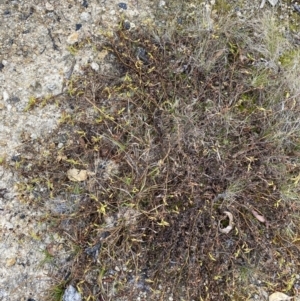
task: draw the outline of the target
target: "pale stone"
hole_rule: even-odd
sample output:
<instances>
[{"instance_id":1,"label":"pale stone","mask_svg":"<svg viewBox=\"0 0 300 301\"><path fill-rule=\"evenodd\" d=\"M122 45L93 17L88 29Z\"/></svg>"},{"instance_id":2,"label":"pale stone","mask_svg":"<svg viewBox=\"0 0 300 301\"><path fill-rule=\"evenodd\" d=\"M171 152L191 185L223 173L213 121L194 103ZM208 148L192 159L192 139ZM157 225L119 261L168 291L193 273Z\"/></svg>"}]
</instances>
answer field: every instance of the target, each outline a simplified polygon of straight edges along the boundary
<instances>
[{"instance_id":1,"label":"pale stone","mask_svg":"<svg viewBox=\"0 0 300 301\"><path fill-rule=\"evenodd\" d=\"M6 101L9 99L9 95L7 91L3 91L3 100Z\"/></svg>"},{"instance_id":2,"label":"pale stone","mask_svg":"<svg viewBox=\"0 0 300 301\"><path fill-rule=\"evenodd\" d=\"M98 64L94 62L91 63L91 68L95 71L97 72L99 69L100 68Z\"/></svg>"},{"instance_id":3,"label":"pale stone","mask_svg":"<svg viewBox=\"0 0 300 301\"><path fill-rule=\"evenodd\" d=\"M10 267L14 265L15 265L16 261L16 258L10 258L6 260L6 267Z\"/></svg>"},{"instance_id":4,"label":"pale stone","mask_svg":"<svg viewBox=\"0 0 300 301\"><path fill-rule=\"evenodd\" d=\"M91 15L89 13L85 12L83 12L82 14L81 12L80 19L85 22L89 22L91 18Z\"/></svg>"},{"instance_id":5,"label":"pale stone","mask_svg":"<svg viewBox=\"0 0 300 301\"><path fill-rule=\"evenodd\" d=\"M55 10L54 9L53 5L52 5L48 2L47 1L45 5L46 9L46 10L51 11Z\"/></svg>"},{"instance_id":6,"label":"pale stone","mask_svg":"<svg viewBox=\"0 0 300 301\"><path fill-rule=\"evenodd\" d=\"M78 32L73 32L73 33L69 35L67 39L67 43L71 45L76 44L74 43L78 42L79 36Z\"/></svg>"}]
</instances>

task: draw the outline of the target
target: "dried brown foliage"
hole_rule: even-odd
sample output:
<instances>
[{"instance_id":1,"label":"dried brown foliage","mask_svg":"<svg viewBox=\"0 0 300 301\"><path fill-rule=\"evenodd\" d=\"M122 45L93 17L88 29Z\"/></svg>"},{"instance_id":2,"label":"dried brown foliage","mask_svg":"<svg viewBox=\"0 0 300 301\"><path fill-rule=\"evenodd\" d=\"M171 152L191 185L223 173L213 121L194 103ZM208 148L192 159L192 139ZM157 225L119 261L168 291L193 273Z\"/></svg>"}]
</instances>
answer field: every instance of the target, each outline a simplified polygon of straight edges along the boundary
<instances>
[{"instance_id":1,"label":"dried brown foliage","mask_svg":"<svg viewBox=\"0 0 300 301\"><path fill-rule=\"evenodd\" d=\"M70 201L50 217L54 229L71 242L70 264L64 265L69 276L63 281L76 283L86 298L93 295L96 300L108 300L114 290L114 299L125 296L131 301L141 291L146 291L152 300L166 300L171 294L175 300L241 300L256 292L259 283L270 289L269 283L273 283L272 289L292 291L292 286L287 287L293 271L298 269L297 263L287 264L299 255L298 245L294 242L297 236L294 214L299 211L297 201L283 200L284 187L296 194L292 181L297 176L298 160L296 155L299 137L295 133L288 139L283 130L289 131L289 125L281 127L287 115L293 121L299 108L289 109L290 98L286 97L287 83L280 80L281 74L274 68L260 67L261 52L250 45L260 38L253 38L253 27L245 26L230 33L229 29L239 24L227 21L212 31L199 27L199 31L187 29L181 24L175 24L172 32L161 32L142 29L131 32L121 29L99 46L99 51L107 50L107 59L113 66L112 74L100 74L86 67L84 76L74 82L76 89L65 101L65 112L58 131L33 148L28 141L28 146L35 157L24 156L17 169L32 188L30 192L43 205L51 197ZM90 171L88 181L73 183L67 179L67 171L74 167ZM231 212L235 227L227 234L219 230L227 227L229 222L223 212ZM28 189L21 192L27 197ZM281 111L283 102L287 109ZM58 143L63 143L63 147L58 149ZM288 238L287 229L293 234ZM272 129L277 131L273 136Z\"/></svg>"}]
</instances>

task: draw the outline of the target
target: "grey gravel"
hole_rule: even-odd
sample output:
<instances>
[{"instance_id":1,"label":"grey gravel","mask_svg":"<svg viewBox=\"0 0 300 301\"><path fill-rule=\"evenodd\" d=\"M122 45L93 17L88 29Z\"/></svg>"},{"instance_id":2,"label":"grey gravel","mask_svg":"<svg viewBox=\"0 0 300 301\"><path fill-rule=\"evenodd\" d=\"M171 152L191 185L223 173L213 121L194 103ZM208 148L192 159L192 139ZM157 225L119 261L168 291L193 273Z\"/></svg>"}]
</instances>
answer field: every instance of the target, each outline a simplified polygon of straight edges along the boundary
<instances>
[{"instance_id":1,"label":"grey gravel","mask_svg":"<svg viewBox=\"0 0 300 301\"><path fill-rule=\"evenodd\" d=\"M81 301L82 299L81 295L79 294L75 288L71 285L69 285L65 291L63 297L63 301Z\"/></svg>"}]
</instances>

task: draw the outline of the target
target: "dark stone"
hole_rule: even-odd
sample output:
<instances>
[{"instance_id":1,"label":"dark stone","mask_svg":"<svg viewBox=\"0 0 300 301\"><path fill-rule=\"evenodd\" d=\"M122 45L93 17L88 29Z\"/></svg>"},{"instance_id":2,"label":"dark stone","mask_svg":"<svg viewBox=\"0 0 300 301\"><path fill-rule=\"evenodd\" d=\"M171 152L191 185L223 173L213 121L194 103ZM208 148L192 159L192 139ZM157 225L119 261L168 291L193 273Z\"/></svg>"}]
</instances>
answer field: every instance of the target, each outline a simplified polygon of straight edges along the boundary
<instances>
[{"instance_id":1,"label":"dark stone","mask_svg":"<svg viewBox=\"0 0 300 301\"><path fill-rule=\"evenodd\" d=\"M12 97L7 100L7 102L12 103L16 103L20 101L20 98L15 96Z\"/></svg>"},{"instance_id":2,"label":"dark stone","mask_svg":"<svg viewBox=\"0 0 300 301\"><path fill-rule=\"evenodd\" d=\"M106 231L102 233L101 238L102 239L104 239L108 237L109 235L110 237L110 232L108 231Z\"/></svg>"},{"instance_id":3,"label":"dark stone","mask_svg":"<svg viewBox=\"0 0 300 301\"><path fill-rule=\"evenodd\" d=\"M24 34L30 33L30 29L28 29L22 32Z\"/></svg>"},{"instance_id":4,"label":"dark stone","mask_svg":"<svg viewBox=\"0 0 300 301\"><path fill-rule=\"evenodd\" d=\"M99 252L99 251L101 247L101 242L100 242L95 245L96 246L86 248L85 251L85 253L93 257L95 261L97 259Z\"/></svg>"},{"instance_id":5,"label":"dark stone","mask_svg":"<svg viewBox=\"0 0 300 301\"><path fill-rule=\"evenodd\" d=\"M5 15L9 15L10 13L10 11L9 10L5 10L3 14Z\"/></svg>"},{"instance_id":6,"label":"dark stone","mask_svg":"<svg viewBox=\"0 0 300 301\"><path fill-rule=\"evenodd\" d=\"M27 216L25 214L21 214L20 217L20 219L23 219Z\"/></svg>"},{"instance_id":7,"label":"dark stone","mask_svg":"<svg viewBox=\"0 0 300 301\"><path fill-rule=\"evenodd\" d=\"M107 164L107 162L105 161L103 162L102 162L99 164L98 164L97 168L100 169L105 169Z\"/></svg>"},{"instance_id":8,"label":"dark stone","mask_svg":"<svg viewBox=\"0 0 300 301\"><path fill-rule=\"evenodd\" d=\"M141 47L138 47L137 50L137 54L136 54L138 59L145 63L148 63L148 58L147 53L145 49Z\"/></svg>"},{"instance_id":9,"label":"dark stone","mask_svg":"<svg viewBox=\"0 0 300 301\"><path fill-rule=\"evenodd\" d=\"M122 2L118 4L119 7L125 10L127 9L127 4Z\"/></svg>"},{"instance_id":10,"label":"dark stone","mask_svg":"<svg viewBox=\"0 0 300 301\"><path fill-rule=\"evenodd\" d=\"M75 30L77 31L81 29L82 28L82 24L76 24Z\"/></svg>"},{"instance_id":11,"label":"dark stone","mask_svg":"<svg viewBox=\"0 0 300 301\"><path fill-rule=\"evenodd\" d=\"M0 71L3 71L1 70L5 67L4 66L1 62L0 65Z\"/></svg>"},{"instance_id":12,"label":"dark stone","mask_svg":"<svg viewBox=\"0 0 300 301\"><path fill-rule=\"evenodd\" d=\"M5 188L0 188L0 198L5 198L5 194L7 193L7 189ZM3 210L2 208L1 210Z\"/></svg>"},{"instance_id":13,"label":"dark stone","mask_svg":"<svg viewBox=\"0 0 300 301\"><path fill-rule=\"evenodd\" d=\"M125 30L129 30L131 26L130 27L130 22L128 21L124 21L123 24L123 26Z\"/></svg>"},{"instance_id":14,"label":"dark stone","mask_svg":"<svg viewBox=\"0 0 300 301\"><path fill-rule=\"evenodd\" d=\"M88 2L85 0L82 2L82 6L86 8L88 7Z\"/></svg>"},{"instance_id":15,"label":"dark stone","mask_svg":"<svg viewBox=\"0 0 300 301\"><path fill-rule=\"evenodd\" d=\"M13 155L11 159L13 162L20 162L21 160L21 159L20 155Z\"/></svg>"},{"instance_id":16,"label":"dark stone","mask_svg":"<svg viewBox=\"0 0 300 301\"><path fill-rule=\"evenodd\" d=\"M32 298L28 298L27 301L36 301Z\"/></svg>"},{"instance_id":17,"label":"dark stone","mask_svg":"<svg viewBox=\"0 0 300 301\"><path fill-rule=\"evenodd\" d=\"M64 277L64 281L67 281L69 278L71 274L71 273L69 270Z\"/></svg>"},{"instance_id":18,"label":"dark stone","mask_svg":"<svg viewBox=\"0 0 300 301\"><path fill-rule=\"evenodd\" d=\"M296 4L293 4L293 8L299 13L300 13L300 6Z\"/></svg>"}]
</instances>

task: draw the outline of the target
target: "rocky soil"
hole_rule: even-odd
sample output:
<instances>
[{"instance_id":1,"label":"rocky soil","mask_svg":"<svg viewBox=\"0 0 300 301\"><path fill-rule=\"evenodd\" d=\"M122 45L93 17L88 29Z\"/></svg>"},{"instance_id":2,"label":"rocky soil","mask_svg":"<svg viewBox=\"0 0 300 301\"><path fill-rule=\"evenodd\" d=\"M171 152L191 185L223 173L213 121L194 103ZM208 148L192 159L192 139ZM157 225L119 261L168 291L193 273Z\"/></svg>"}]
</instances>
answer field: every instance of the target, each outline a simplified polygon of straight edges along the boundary
<instances>
[{"instance_id":1,"label":"rocky soil","mask_svg":"<svg viewBox=\"0 0 300 301\"><path fill-rule=\"evenodd\" d=\"M0 123L0 160L7 160L13 164L18 160L18 148L22 142L21 136L34 140L52 132L57 125L61 113L58 107L51 105L28 112L24 111L30 98L57 95L64 91L65 81L69 79L72 74L80 73L80 67L89 64L95 69L106 68L102 61L103 57L94 50L90 42L101 39L101 33L117 25L121 15L131 22L143 22L150 11L147 1L129 1L125 3L113 0L109 1L89 0L77 1L73 0L57 1L13 0L15 1L0 1ZM17 181L16 176L0 165L0 300L8 301L13 300L44 300L47 288L51 285L47 265L43 264L45 257L44 249L59 238L47 235L47 226L39 223L38 218L42 213L21 202L17 197L14 187ZM81 46L79 50L74 47L75 43Z\"/></svg>"},{"instance_id":2,"label":"rocky soil","mask_svg":"<svg viewBox=\"0 0 300 301\"><path fill-rule=\"evenodd\" d=\"M62 1L54 0L45 1L37 0L1 0L0 6L0 161L7 160L13 164L18 160L18 148L21 144L24 135L29 139L35 140L52 132L57 125L61 112L57 106L51 105L28 112L24 111L30 98L37 97L46 97L63 93L65 88L65 81L69 79L72 74L80 74L80 67L89 64L96 70L108 68L103 62L103 56L95 51L91 42L101 40L101 33L108 30L117 25L121 15L137 26L146 22L151 16L151 1L141 0L129 0L125 2L121 2L114 0L66 0ZM18 198L14 188L18 179L0 164L0 300L6 301L15 300L44 300L46 290L51 284L51 280L47 275L49 271L47 265L43 264L45 257L45 251L53 241L57 242L60 238L50 236L47 232L47 226L38 222L38 218L42 213L21 202ZM242 6L238 6L237 12L241 17L246 16ZM260 1L255 5L251 4L250 13L259 8ZM165 6L167 1L160 1L158 5ZM76 42L80 45L79 50L74 46Z\"/></svg>"}]
</instances>

